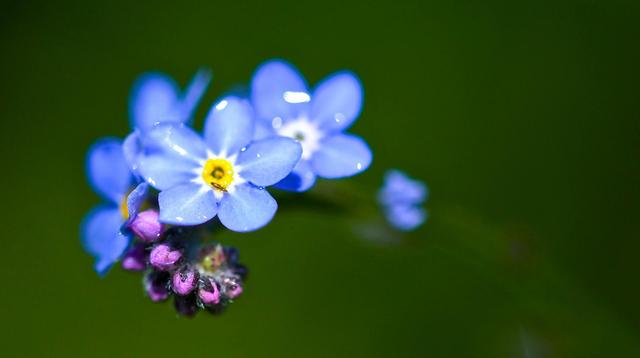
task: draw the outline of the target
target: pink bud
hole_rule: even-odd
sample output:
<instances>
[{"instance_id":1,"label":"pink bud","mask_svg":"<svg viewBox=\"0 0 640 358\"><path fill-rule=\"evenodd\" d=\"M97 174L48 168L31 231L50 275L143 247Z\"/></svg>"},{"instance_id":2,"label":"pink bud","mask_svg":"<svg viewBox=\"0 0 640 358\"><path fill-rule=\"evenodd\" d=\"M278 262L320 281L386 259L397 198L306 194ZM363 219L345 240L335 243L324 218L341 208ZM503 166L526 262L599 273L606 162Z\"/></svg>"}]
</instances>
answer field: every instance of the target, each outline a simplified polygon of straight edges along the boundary
<instances>
[{"instance_id":1,"label":"pink bud","mask_svg":"<svg viewBox=\"0 0 640 358\"><path fill-rule=\"evenodd\" d=\"M181 259L182 253L178 250L172 249L169 245L165 244L160 244L153 249L150 254L150 264L159 270L167 271L175 268L176 263Z\"/></svg>"},{"instance_id":2,"label":"pink bud","mask_svg":"<svg viewBox=\"0 0 640 358\"><path fill-rule=\"evenodd\" d=\"M129 225L130 230L137 236L144 241L149 242L154 242L159 240L163 232L163 226L159 220L159 213L155 210L151 209L138 213Z\"/></svg>"},{"instance_id":3,"label":"pink bud","mask_svg":"<svg viewBox=\"0 0 640 358\"><path fill-rule=\"evenodd\" d=\"M206 278L204 283L198 292L198 296L204 305L217 305L220 301L220 294L217 283L211 278Z\"/></svg>"},{"instance_id":4,"label":"pink bud","mask_svg":"<svg viewBox=\"0 0 640 358\"><path fill-rule=\"evenodd\" d=\"M189 267L186 266L173 273L172 279L172 288L175 293L179 295L186 295L193 291L198 283L198 279L199 275L197 271Z\"/></svg>"}]
</instances>

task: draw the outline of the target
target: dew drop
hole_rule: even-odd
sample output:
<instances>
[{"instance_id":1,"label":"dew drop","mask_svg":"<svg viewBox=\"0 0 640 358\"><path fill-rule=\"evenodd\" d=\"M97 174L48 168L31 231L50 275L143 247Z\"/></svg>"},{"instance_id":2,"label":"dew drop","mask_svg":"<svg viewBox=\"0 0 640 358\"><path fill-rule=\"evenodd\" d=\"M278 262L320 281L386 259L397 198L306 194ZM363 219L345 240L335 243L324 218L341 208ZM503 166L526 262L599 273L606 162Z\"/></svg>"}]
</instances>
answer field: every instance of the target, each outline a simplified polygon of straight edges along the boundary
<instances>
[{"instance_id":1,"label":"dew drop","mask_svg":"<svg viewBox=\"0 0 640 358\"><path fill-rule=\"evenodd\" d=\"M344 114L338 112L334 115L334 119L336 123L341 123L345 118Z\"/></svg>"},{"instance_id":2,"label":"dew drop","mask_svg":"<svg viewBox=\"0 0 640 358\"><path fill-rule=\"evenodd\" d=\"M362 169L362 165L359 161L356 166L357 169L360 170Z\"/></svg>"},{"instance_id":3,"label":"dew drop","mask_svg":"<svg viewBox=\"0 0 640 358\"><path fill-rule=\"evenodd\" d=\"M283 122L281 117L274 117L272 121L272 126L274 129L278 129L282 126L282 122Z\"/></svg>"}]
</instances>

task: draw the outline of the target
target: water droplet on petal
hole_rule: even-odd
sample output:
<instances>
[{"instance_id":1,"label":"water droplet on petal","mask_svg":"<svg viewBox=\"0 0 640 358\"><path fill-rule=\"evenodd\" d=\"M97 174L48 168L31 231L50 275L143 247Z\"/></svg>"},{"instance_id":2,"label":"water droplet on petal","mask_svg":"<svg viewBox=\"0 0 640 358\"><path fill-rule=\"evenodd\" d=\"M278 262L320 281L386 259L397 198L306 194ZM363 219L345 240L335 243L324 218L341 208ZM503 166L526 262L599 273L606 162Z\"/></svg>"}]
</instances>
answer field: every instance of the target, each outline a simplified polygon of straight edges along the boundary
<instances>
[{"instance_id":1,"label":"water droplet on petal","mask_svg":"<svg viewBox=\"0 0 640 358\"><path fill-rule=\"evenodd\" d=\"M215 106L216 110L221 110L225 109L228 104L228 101L224 100L223 100L220 102Z\"/></svg>"},{"instance_id":2,"label":"water droplet on petal","mask_svg":"<svg viewBox=\"0 0 640 358\"><path fill-rule=\"evenodd\" d=\"M340 123L340 122L344 121L345 118L344 114L340 113L336 113L334 116L334 119L336 123Z\"/></svg>"},{"instance_id":3,"label":"water droplet on petal","mask_svg":"<svg viewBox=\"0 0 640 358\"><path fill-rule=\"evenodd\" d=\"M282 122L283 122L281 117L274 117L272 121L272 126L274 129L278 129L282 126Z\"/></svg>"},{"instance_id":4,"label":"water droplet on petal","mask_svg":"<svg viewBox=\"0 0 640 358\"><path fill-rule=\"evenodd\" d=\"M356 166L357 169L360 170L362 169L362 164L358 162Z\"/></svg>"}]
</instances>

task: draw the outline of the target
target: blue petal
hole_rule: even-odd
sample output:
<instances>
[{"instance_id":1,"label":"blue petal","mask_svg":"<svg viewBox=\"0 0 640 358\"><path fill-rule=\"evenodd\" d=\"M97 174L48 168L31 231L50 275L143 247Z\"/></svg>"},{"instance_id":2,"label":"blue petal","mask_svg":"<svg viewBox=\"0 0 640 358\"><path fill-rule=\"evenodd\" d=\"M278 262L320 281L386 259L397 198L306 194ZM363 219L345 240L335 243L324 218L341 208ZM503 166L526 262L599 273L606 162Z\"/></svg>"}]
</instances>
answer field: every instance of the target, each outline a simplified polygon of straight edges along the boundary
<instances>
[{"instance_id":1,"label":"blue petal","mask_svg":"<svg viewBox=\"0 0 640 358\"><path fill-rule=\"evenodd\" d=\"M128 246L131 240L130 236L122 233L120 229L123 223L123 219L118 207L114 205L102 205L92 210L84 219L82 225L82 244L87 252L96 258L95 266L95 270L101 275L105 274L111 266L114 263L120 258Z\"/></svg>"},{"instance_id":2,"label":"blue petal","mask_svg":"<svg viewBox=\"0 0 640 358\"><path fill-rule=\"evenodd\" d=\"M155 188L159 190L164 190L191 181L198 176L197 171L199 167L197 163L185 158L181 158L163 153L139 156L138 165L138 172L144 179Z\"/></svg>"},{"instance_id":3,"label":"blue petal","mask_svg":"<svg viewBox=\"0 0 640 358\"><path fill-rule=\"evenodd\" d=\"M202 68L194 76L192 80L187 87L182 98L181 114L185 123L187 123L193 116L194 111L207 89L211 80L212 75L210 69Z\"/></svg>"},{"instance_id":4,"label":"blue petal","mask_svg":"<svg viewBox=\"0 0 640 358\"><path fill-rule=\"evenodd\" d=\"M385 213L387 218L391 225L402 231L411 231L422 225L427 218L427 213L421 208L413 206L401 205L392 205L386 209Z\"/></svg>"},{"instance_id":5,"label":"blue petal","mask_svg":"<svg viewBox=\"0 0 640 358\"><path fill-rule=\"evenodd\" d=\"M318 176L331 179L351 176L359 173L367 169L371 162L372 158L372 154L367 144L360 138L354 135L340 134L326 138L322 141L320 149L314 153L311 159L312 168Z\"/></svg>"},{"instance_id":6,"label":"blue petal","mask_svg":"<svg viewBox=\"0 0 640 358\"><path fill-rule=\"evenodd\" d=\"M125 159L132 173L137 176L138 164L139 157L143 152L142 142L140 138L140 133L136 130L127 136L123 142L122 146Z\"/></svg>"},{"instance_id":7,"label":"blue petal","mask_svg":"<svg viewBox=\"0 0 640 358\"><path fill-rule=\"evenodd\" d=\"M355 75L349 72L340 72L326 79L318 85L314 91L311 105L310 116L311 120L316 121L323 130L327 132L336 132L341 131L349 127L357 118L360 113L362 106L363 90L359 80Z\"/></svg>"},{"instance_id":8,"label":"blue petal","mask_svg":"<svg viewBox=\"0 0 640 358\"><path fill-rule=\"evenodd\" d=\"M271 221L277 209L277 203L269 193L264 189L258 188L250 184L242 184L235 187L234 192L228 192L223 198L220 203L218 216L222 224L229 229L234 231L241 232L253 231L262 227Z\"/></svg>"},{"instance_id":9,"label":"blue petal","mask_svg":"<svg viewBox=\"0 0 640 358\"><path fill-rule=\"evenodd\" d=\"M398 170L389 170L385 175L385 182L383 187L380 191L378 195L379 202L385 205L403 204L408 205L420 204L427 199L428 189L424 183L410 178L402 172Z\"/></svg>"},{"instance_id":10,"label":"blue petal","mask_svg":"<svg viewBox=\"0 0 640 358\"><path fill-rule=\"evenodd\" d=\"M204 160L207 156L207 149L204 141L195 131L181 124L177 125L166 124L157 126L142 138L143 144L143 149L148 153L162 152L162 153L186 160L197 162Z\"/></svg>"},{"instance_id":11,"label":"blue petal","mask_svg":"<svg viewBox=\"0 0 640 358\"><path fill-rule=\"evenodd\" d=\"M177 83L170 77L161 73L148 73L140 76L135 82L130 97L129 106L131 125L133 129L139 129L145 132L151 129L158 123L179 123L183 121L180 114L179 107L179 88Z\"/></svg>"},{"instance_id":12,"label":"blue petal","mask_svg":"<svg viewBox=\"0 0 640 358\"><path fill-rule=\"evenodd\" d=\"M294 67L288 63L281 60L272 60L262 64L256 71L253 77L251 85L251 97L257 117L270 123L274 118L279 117L284 120L296 118L308 111L309 105L309 92L304 79Z\"/></svg>"},{"instance_id":13,"label":"blue petal","mask_svg":"<svg viewBox=\"0 0 640 358\"><path fill-rule=\"evenodd\" d=\"M300 160L291 173L281 181L274 185L278 188L286 191L301 192L306 191L309 189L315 184L316 176L312 169L309 160Z\"/></svg>"},{"instance_id":14,"label":"blue petal","mask_svg":"<svg viewBox=\"0 0 640 358\"><path fill-rule=\"evenodd\" d=\"M167 224L186 226L197 225L208 221L214 217L218 209L218 205L212 189L202 184L188 183L165 190L160 193L158 198L160 210L160 221Z\"/></svg>"},{"instance_id":15,"label":"blue petal","mask_svg":"<svg viewBox=\"0 0 640 358\"><path fill-rule=\"evenodd\" d=\"M236 153L251 142L254 132L253 111L248 101L235 97L225 97L212 107L205 121L205 128L204 132L206 142L210 149L216 154L222 154L227 155Z\"/></svg>"},{"instance_id":16,"label":"blue petal","mask_svg":"<svg viewBox=\"0 0 640 358\"><path fill-rule=\"evenodd\" d=\"M94 144L89 150L86 161L87 175L90 183L97 193L107 199L115 203L119 203L127 193L132 182L133 178L125 159L123 150L119 140L111 138L105 138Z\"/></svg>"},{"instance_id":17,"label":"blue petal","mask_svg":"<svg viewBox=\"0 0 640 358\"><path fill-rule=\"evenodd\" d=\"M301 157L302 152L302 148L300 144L292 139L283 137L273 137L254 142L244 151L239 154L237 162L240 176L258 186L267 186L275 184L287 176L292 170Z\"/></svg>"},{"instance_id":18,"label":"blue petal","mask_svg":"<svg viewBox=\"0 0 640 358\"><path fill-rule=\"evenodd\" d=\"M138 212L139 212L140 208L146 199L148 193L148 189L149 185L146 183L139 183L136 187L129 195L127 198L127 206L129 219L134 219Z\"/></svg>"}]
</instances>

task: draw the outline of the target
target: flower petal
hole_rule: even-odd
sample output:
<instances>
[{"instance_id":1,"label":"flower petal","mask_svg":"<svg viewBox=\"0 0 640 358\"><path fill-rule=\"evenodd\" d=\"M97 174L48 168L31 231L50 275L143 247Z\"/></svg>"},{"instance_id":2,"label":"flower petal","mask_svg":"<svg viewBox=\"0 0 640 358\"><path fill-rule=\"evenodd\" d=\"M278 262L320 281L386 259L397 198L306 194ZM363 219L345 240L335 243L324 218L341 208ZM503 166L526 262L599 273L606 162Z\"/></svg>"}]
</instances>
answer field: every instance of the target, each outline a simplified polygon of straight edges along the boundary
<instances>
[{"instance_id":1,"label":"flower petal","mask_svg":"<svg viewBox=\"0 0 640 358\"><path fill-rule=\"evenodd\" d=\"M415 229L424 223L427 218L427 212L423 209L418 207L403 205L394 205L386 208L385 214L390 224L401 231L410 231Z\"/></svg>"},{"instance_id":2,"label":"flower petal","mask_svg":"<svg viewBox=\"0 0 640 358\"><path fill-rule=\"evenodd\" d=\"M148 192L149 185L146 183L139 183L136 187L127 197L127 207L129 219L134 219L138 212L140 208L146 199Z\"/></svg>"},{"instance_id":3,"label":"flower petal","mask_svg":"<svg viewBox=\"0 0 640 358\"><path fill-rule=\"evenodd\" d=\"M372 154L366 142L357 136L344 134L339 134L327 138L322 141L320 149L314 153L311 159L312 167L316 174L325 178L335 178L348 177L359 173L367 169L371 162L372 158Z\"/></svg>"},{"instance_id":4,"label":"flower petal","mask_svg":"<svg viewBox=\"0 0 640 358\"><path fill-rule=\"evenodd\" d=\"M168 124L163 124L155 127L142 138L143 149L146 153L155 152L160 152L180 158L189 159L195 162L203 161L207 155L207 148L202 138L193 130L181 124L176 125Z\"/></svg>"},{"instance_id":5,"label":"flower petal","mask_svg":"<svg viewBox=\"0 0 640 358\"><path fill-rule=\"evenodd\" d=\"M390 170L385 173L383 188L378 192L378 201L384 205L396 205L401 204L410 205L419 204L425 201L428 196L428 189L425 183L410 178L405 174L398 170Z\"/></svg>"},{"instance_id":6,"label":"flower petal","mask_svg":"<svg viewBox=\"0 0 640 358\"><path fill-rule=\"evenodd\" d=\"M299 192L303 192L308 190L315 184L316 176L312 169L309 160L300 160L291 173L281 181L274 185L276 188L288 191Z\"/></svg>"},{"instance_id":7,"label":"flower petal","mask_svg":"<svg viewBox=\"0 0 640 358\"><path fill-rule=\"evenodd\" d=\"M96 259L94 267L99 275L104 275L112 265L121 257L131 241L131 236L121 232L123 221L119 208L114 205L102 205L94 209L84 218L81 231L82 243L86 251Z\"/></svg>"},{"instance_id":8,"label":"flower petal","mask_svg":"<svg viewBox=\"0 0 640 358\"><path fill-rule=\"evenodd\" d=\"M194 111L207 89L211 80L212 75L210 69L202 68L196 73L191 81L188 85L182 97L181 108L181 113L184 123L188 123L193 117Z\"/></svg>"},{"instance_id":9,"label":"flower petal","mask_svg":"<svg viewBox=\"0 0 640 358\"><path fill-rule=\"evenodd\" d=\"M160 221L167 224L186 226L197 225L208 221L214 217L218 210L218 205L212 189L209 188L204 185L195 183L188 183L164 190L160 193L158 198L160 210Z\"/></svg>"},{"instance_id":10,"label":"flower petal","mask_svg":"<svg viewBox=\"0 0 640 358\"><path fill-rule=\"evenodd\" d=\"M175 186L189 182L198 177L197 173L198 164L189 160L183 160L174 156L163 154L153 154L141 156L138 162L138 172L145 180L155 188L159 190L165 190Z\"/></svg>"},{"instance_id":11,"label":"flower petal","mask_svg":"<svg viewBox=\"0 0 640 358\"><path fill-rule=\"evenodd\" d=\"M267 186L275 184L287 176L292 170L301 157L302 152L302 148L300 144L292 139L283 137L273 137L254 142L244 151L239 154L238 159L236 163L239 167L239 172L240 176L258 186Z\"/></svg>"},{"instance_id":12,"label":"flower petal","mask_svg":"<svg viewBox=\"0 0 640 358\"><path fill-rule=\"evenodd\" d=\"M155 72L141 75L135 82L133 86L129 101L129 110L131 125L133 129L139 129L144 132L152 129L156 124L163 123L181 123L183 120L180 115L179 108L179 86L172 78L164 74Z\"/></svg>"},{"instance_id":13,"label":"flower petal","mask_svg":"<svg viewBox=\"0 0 640 358\"><path fill-rule=\"evenodd\" d=\"M252 79L251 86L251 99L258 118L271 123L274 118L279 117L283 120L293 119L308 111L308 103L310 98L308 89L304 79L294 67L290 64L281 60L272 60L264 63L257 69Z\"/></svg>"},{"instance_id":14,"label":"flower petal","mask_svg":"<svg viewBox=\"0 0 640 358\"><path fill-rule=\"evenodd\" d=\"M224 226L233 231L242 232L252 231L262 227L271 221L277 209L277 203L267 191L249 184L243 184L235 187L233 193L227 193L222 199L220 203L218 215L221 222Z\"/></svg>"},{"instance_id":15,"label":"flower petal","mask_svg":"<svg viewBox=\"0 0 640 358\"><path fill-rule=\"evenodd\" d=\"M112 138L105 138L94 144L89 150L86 161L87 175L90 183L96 192L103 197L115 203L119 203L127 192L132 182L133 177L126 162L121 144L119 140Z\"/></svg>"},{"instance_id":16,"label":"flower petal","mask_svg":"<svg viewBox=\"0 0 640 358\"><path fill-rule=\"evenodd\" d=\"M254 132L253 111L248 101L237 97L225 97L215 104L211 109L205 121L205 128L204 133L206 142L210 149L216 154L222 154L227 155L236 153L251 142Z\"/></svg>"},{"instance_id":17,"label":"flower petal","mask_svg":"<svg viewBox=\"0 0 640 358\"><path fill-rule=\"evenodd\" d=\"M149 183L158 190L163 190L190 181L197 176L197 169L206 156L206 147L199 135L192 130L182 125L159 125L142 137L144 153L139 155L137 161L137 172Z\"/></svg>"},{"instance_id":18,"label":"flower petal","mask_svg":"<svg viewBox=\"0 0 640 358\"><path fill-rule=\"evenodd\" d=\"M134 174L137 173L138 161L139 155L142 154L142 144L140 138L140 134L138 131L134 131L125 138L122 145L124 156L127 163L130 169Z\"/></svg>"},{"instance_id":19,"label":"flower petal","mask_svg":"<svg viewBox=\"0 0 640 358\"><path fill-rule=\"evenodd\" d=\"M363 94L363 90L359 80L353 73L347 72L339 72L329 77L319 84L314 91L311 104L310 119L317 122L324 131L331 132L336 132L344 130L350 126L357 118L361 111Z\"/></svg>"}]
</instances>

